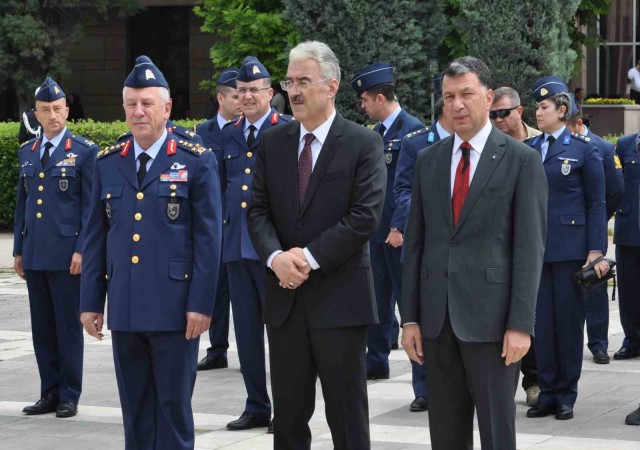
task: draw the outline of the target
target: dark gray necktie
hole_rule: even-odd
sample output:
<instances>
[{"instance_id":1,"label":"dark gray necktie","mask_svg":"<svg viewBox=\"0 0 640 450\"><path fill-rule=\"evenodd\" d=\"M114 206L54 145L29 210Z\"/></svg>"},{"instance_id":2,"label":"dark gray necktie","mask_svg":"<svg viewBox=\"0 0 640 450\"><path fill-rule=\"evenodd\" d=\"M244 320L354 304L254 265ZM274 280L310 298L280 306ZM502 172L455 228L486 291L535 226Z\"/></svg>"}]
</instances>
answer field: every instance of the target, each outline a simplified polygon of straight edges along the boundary
<instances>
[{"instance_id":1,"label":"dark gray necktie","mask_svg":"<svg viewBox=\"0 0 640 450\"><path fill-rule=\"evenodd\" d=\"M384 134L386 130L386 129L385 125L381 123L379 129L378 127L378 132L380 135L380 136L384 138Z\"/></svg>"},{"instance_id":2,"label":"dark gray necktie","mask_svg":"<svg viewBox=\"0 0 640 450\"><path fill-rule=\"evenodd\" d=\"M41 166L44 168L48 161L50 157L50 150L53 146L54 145L50 142L46 142L44 146L44 150L43 154L41 158Z\"/></svg>"},{"instance_id":3,"label":"dark gray necktie","mask_svg":"<svg viewBox=\"0 0 640 450\"><path fill-rule=\"evenodd\" d=\"M139 187L141 187L144 179L147 173L147 163L151 158L145 151L138 156L138 160L140 165L138 169L137 175Z\"/></svg>"},{"instance_id":4,"label":"dark gray necktie","mask_svg":"<svg viewBox=\"0 0 640 450\"><path fill-rule=\"evenodd\" d=\"M249 128L249 134L247 138L247 143L249 148L251 148L253 145L255 141L255 132L256 128L254 125L250 125Z\"/></svg>"}]
</instances>

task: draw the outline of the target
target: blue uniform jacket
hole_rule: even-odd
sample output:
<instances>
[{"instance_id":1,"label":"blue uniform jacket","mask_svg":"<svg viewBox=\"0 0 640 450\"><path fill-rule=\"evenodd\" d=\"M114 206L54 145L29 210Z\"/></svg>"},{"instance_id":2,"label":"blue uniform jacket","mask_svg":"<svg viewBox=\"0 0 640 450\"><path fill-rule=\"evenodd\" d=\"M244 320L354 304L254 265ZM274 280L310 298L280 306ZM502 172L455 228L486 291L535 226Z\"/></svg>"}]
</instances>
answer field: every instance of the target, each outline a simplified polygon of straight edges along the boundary
<instances>
[{"instance_id":1,"label":"blue uniform jacket","mask_svg":"<svg viewBox=\"0 0 640 450\"><path fill-rule=\"evenodd\" d=\"M73 253L82 253L83 244L86 233L95 156L99 149L96 144L67 130L58 146L50 154L50 158L45 167L40 166L40 152L41 140L32 139L23 144L17 153L20 167L14 223L14 255L22 255L22 262L24 270L59 271L68 271Z\"/></svg>"},{"instance_id":2,"label":"blue uniform jacket","mask_svg":"<svg viewBox=\"0 0 640 450\"><path fill-rule=\"evenodd\" d=\"M421 150L439 141L440 137L434 122L429 129L423 128L412 132L403 137L401 146L402 150L399 156L397 165L393 192L396 206L396 211L392 223L392 227L404 230L408 219L411 203L411 195L415 164L417 160L418 154Z\"/></svg>"},{"instance_id":3,"label":"blue uniform jacket","mask_svg":"<svg viewBox=\"0 0 640 450\"><path fill-rule=\"evenodd\" d=\"M607 219L611 218L618 208L622 200L624 193L624 184L622 171L622 167L616 154L614 145L606 141L589 130L585 136L593 146L595 146L603 160L604 168L606 191L606 201Z\"/></svg>"},{"instance_id":4,"label":"blue uniform jacket","mask_svg":"<svg viewBox=\"0 0 640 450\"><path fill-rule=\"evenodd\" d=\"M189 129L175 124L170 120L168 120L166 126L168 131L173 134L184 140L191 141L198 144L203 145L202 138L193 131Z\"/></svg>"},{"instance_id":5,"label":"blue uniform jacket","mask_svg":"<svg viewBox=\"0 0 640 450\"><path fill-rule=\"evenodd\" d=\"M605 181L603 164L596 148L579 135L571 133L566 129L548 150L543 164L547 178L548 186L547 234L544 261L551 262L585 260L590 251L606 251L606 222ZM524 142L541 153L542 135Z\"/></svg>"},{"instance_id":6,"label":"blue uniform jacket","mask_svg":"<svg viewBox=\"0 0 640 450\"><path fill-rule=\"evenodd\" d=\"M221 234L220 184L214 155L199 145L169 133L156 158L152 163L140 189L138 185L132 137L99 152L95 171L81 285L81 312L104 312L105 292L109 293L108 310L109 329L116 331L178 331L186 328L186 311L211 315L219 270Z\"/></svg>"},{"instance_id":7,"label":"blue uniform jacket","mask_svg":"<svg viewBox=\"0 0 640 450\"><path fill-rule=\"evenodd\" d=\"M240 117L231 125L225 126L222 131L221 145L223 158L221 172L225 211L223 215L224 219L223 237L224 241L222 258L224 263L247 259L259 261L259 259L248 233L247 214L247 209L250 199L250 190L254 174L257 151L260 143L262 134L267 130L280 123L286 123L291 121L291 116L282 115L272 108L268 119L264 121L257 135L253 146L249 149L244 133L244 117Z\"/></svg>"},{"instance_id":8,"label":"blue uniform jacket","mask_svg":"<svg viewBox=\"0 0 640 450\"><path fill-rule=\"evenodd\" d=\"M621 137L617 142L616 147L617 155L622 166L624 182L624 195L616 213L614 239L614 243L618 245L640 247L640 222L639 218L640 212L640 197L639 193L640 189L640 154L638 150L640 143L640 137L637 133Z\"/></svg>"},{"instance_id":9,"label":"blue uniform jacket","mask_svg":"<svg viewBox=\"0 0 640 450\"><path fill-rule=\"evenodd\" d=\"M403 229L407 220L401 220L406 216L396 206L393 193L397 167L399 158L402 152L402 138L410 132L424 127L420 120L406 112L403 108L387 131L383 138L384 144L384 153L387 170L387 184L385 196L385 202L382 216L379 227L370 240L374 243L384 243L392 227L393 228ZM374 131L378 131L381 123L379 122L374 127Z\"/></svg>"}]
</instances>

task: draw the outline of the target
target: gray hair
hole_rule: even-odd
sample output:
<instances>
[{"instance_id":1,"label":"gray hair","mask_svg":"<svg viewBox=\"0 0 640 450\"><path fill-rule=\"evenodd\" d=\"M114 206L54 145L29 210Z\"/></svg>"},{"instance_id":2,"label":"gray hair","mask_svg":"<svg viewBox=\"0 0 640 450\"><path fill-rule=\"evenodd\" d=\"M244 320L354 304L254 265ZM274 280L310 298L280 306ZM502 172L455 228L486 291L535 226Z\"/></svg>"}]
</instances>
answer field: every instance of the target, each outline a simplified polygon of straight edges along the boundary
<instances>
[{"instance_id":1,"label":"gray hair","mask_svg":"<svg viewBox=\"0 0 640 450\"><path fill-rule=\"evenodd\" d=\"M471 56L463 56L465 57L458 58L451 62L447 68L443 71L443 76L453 77L470 73L476 74L481 84L487 89L491 89L491 73L488 67L481 59Z\"/></svg>"},{"instance_id":2,"label":"gray hair","mask_svg":"<svg viewBox=\"0 0 640 450\"><path fill-rule=\"evenodd\" d=\"M511 100L512 106L521 106L521 102L520 97L517 91L510 87L501 87L493 91L494 95L493 104L497 103L500 100L505 97L509 98Z\"/></svg>"},{"instance_id":3,"label":"gray hair","mask_svg":"<svg viewBox=\"0 0 640 450\"><path fill-rule=\"evenodd\" d=\"M168 103L170 99L170 94L169 89L164 87L159 86L155 86L159 89L160 96L163 103L164 104ZM124 102L125 96L125 91L127 87L126 85L123 89L122 94L123 100Z\"/></svg>"},{"instance_id":4,"label":"gray hair","mask_svg":"<svg viewBox=\"0 0 640 450\"><path fill-rule=\"evenodd\" d=\"M321 76L326 79L336 79L339 83L341 80L341 73L338 59L334 53L327 44L317 41L307 41L299 44L290 51L289 56L289 62L308 60L313 60L319 65Z\"/></svg>"}]
</instances>

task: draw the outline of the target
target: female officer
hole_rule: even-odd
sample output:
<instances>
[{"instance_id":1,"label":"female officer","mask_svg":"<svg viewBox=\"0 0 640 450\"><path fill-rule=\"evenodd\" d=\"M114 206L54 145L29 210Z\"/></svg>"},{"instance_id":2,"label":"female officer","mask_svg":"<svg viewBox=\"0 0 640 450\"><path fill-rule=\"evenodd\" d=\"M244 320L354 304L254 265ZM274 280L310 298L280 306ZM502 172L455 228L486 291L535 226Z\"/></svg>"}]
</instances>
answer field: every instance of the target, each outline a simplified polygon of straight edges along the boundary
<instances>
[{"instance_id":1,"label":"female officer","mask_svg":"<svg viewBox=\"0 0 640 450\"><path fill-rule=\"evenodd\" d=\"M549 188L546 247L536 309L535 339L538 365L538 377L541 391L537 405L528 410L527 417L544 417L554 412L557 420L573 419L573 407L577 397L577 384L581 372L585 315L584 297L579 287L572 279L572 273L601 256L606 245L606 215L604 169L597 150L589 143L589 139L570 132L565 126L570 114L570 100L567 94L568 88L559 77L551 76L539 79L533 86L534 96L537 103L536 120L543 135L526 142L541 154ZM604 260L594 266L599 277L610 269Z\"/></svg>"}]
</instances>

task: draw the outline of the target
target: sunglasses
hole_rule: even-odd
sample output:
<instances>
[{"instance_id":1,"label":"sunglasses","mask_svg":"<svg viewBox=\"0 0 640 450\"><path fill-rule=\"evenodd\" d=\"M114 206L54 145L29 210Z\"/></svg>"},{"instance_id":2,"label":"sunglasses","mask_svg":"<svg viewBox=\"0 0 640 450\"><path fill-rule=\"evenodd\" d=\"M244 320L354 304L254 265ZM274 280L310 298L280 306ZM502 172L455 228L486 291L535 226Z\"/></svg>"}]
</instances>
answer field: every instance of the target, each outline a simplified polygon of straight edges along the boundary
<instances>
[{"instance_id":1,"label":"sunglasses","mask_svg":"<svg viewBox=\"0 0 640 450\"><path fill-rule=\"evenodd\" d=\"M498 118L504 119L505 118L510 114L512 110L516 109L521 105L518 105L513 107L509 108L490 111L489 115L491 120L495 120Z\"/></svg>"}]
</instances>

